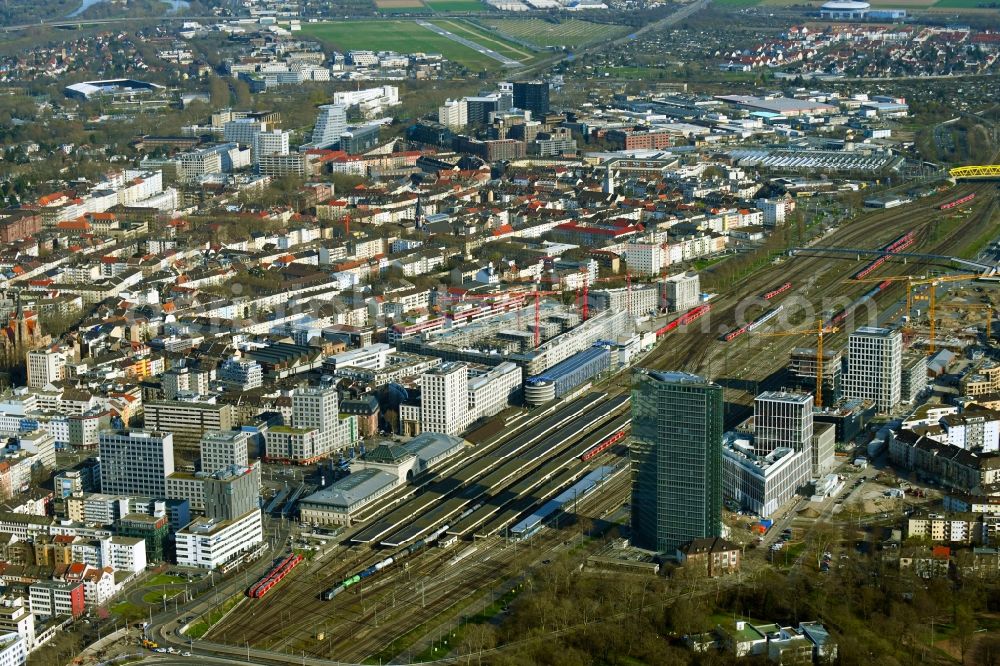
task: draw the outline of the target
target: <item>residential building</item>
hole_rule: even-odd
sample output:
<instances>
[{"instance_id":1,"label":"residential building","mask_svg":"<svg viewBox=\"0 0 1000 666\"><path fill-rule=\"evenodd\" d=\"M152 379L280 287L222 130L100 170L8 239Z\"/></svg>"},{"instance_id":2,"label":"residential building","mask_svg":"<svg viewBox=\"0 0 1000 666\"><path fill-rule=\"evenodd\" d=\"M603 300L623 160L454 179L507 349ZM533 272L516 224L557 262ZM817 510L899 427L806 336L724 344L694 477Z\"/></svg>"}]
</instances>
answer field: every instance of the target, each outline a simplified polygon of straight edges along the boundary
<instances>
[{"instance_id":1,"label":"residential building","mask_svg":"<svg viewBox=\"0 0 1000 666\"><path fill-rule=\"evenodd\" d=\"M2 596L0 600L0 634L5 634L15 633L25 640L26 649L31 652L36 646L35 617L31 612L28 601L24 597L16 596Z\"/></svg>"},{"instance_id":2,"label":"residential building","mask_svg":"<svg viewBox=\"0 0 1000 666\"><path fill-rule=\"evenodd\" d=\"M99 436L99 453L101 461L101 488L105 493L112 494L166 497L165 477L174 472L173 437L171 433L142 430L128 431L102 431Z\"/></svg>"},{"instance_id":3,"label":"residential building","mask_svg":"<svg viewBox=\"0 0 1000 666\"><path fill-rule=\"evenodd\" d=\"M438 107L438 121L441 125L454 130L464 128L468 123L468 106L466 101L461 99L454 100L450 99L443 105Z\"/></svg>"},{"instance_id":4,"label":"residential building","mask_svg":"<svg viewBox=\"0 0 1000 666\"><path fill-rule=\"evenodd\" d=\"M669 257L661 243L626 243L624 253L629 274L634 275L657 276L669 265Z\"/></svg>"},{"instance_id":5,"label":"residential building","mask_svg":"<svg viewBox=\"0 0 1000 666\"><path fill-rule=\"evenodd\" d=\"M462 362L449 362L429 370L421 376L421 431L457 435L463 432L468 426L468 405L469 401L468 388L468 367Z\"/></svg>"},{"instance_id":6,"label":"residential building","mask_svg":"<svg viewBox=\"0 0 1000 666\"><path fill-rule=\"evenodd\" d=\"M718 537L695 539L677 548L676 559L680 564L704 570L707 576L714 577L739 571L741 562L741 548L735 544Z\"/></svg>"},{"instance_id":7,"label":"residential building","mask_svg":"<svg viewBox=\"0 0 1000 666\"><path fill-rule=\"evenodd\" d=\"M49 348L27 351L27 385L32 388L43 388L48 384L65 379L67 358L65 352Z\"/></svg>"},{"instance_id":8,"label":"residential building","mask_svg":"<svg viewBox=\"0 0 1000 666\"><path fill-rule=\"evenodd\" d=\"M26 663L29 647L25 638L15 632L9 633L0 633L0 666L21 666Z\"/></svg>"},{"instance_id":9,"label":"residential building","mask_svg":"<svg viewBox=\"0 0 1000 666\"><path fill-rule=\"evenodd\" d=\"M865 399L873 401L879 413L889 413L899 405L901 397L901 381L902 335L899 329L872 327L861 327L849 335L848 371L845 381L845 396L849 399Z\"/></svg>"},{"instance_id":10,"label":"residential building","mask_svg":"<svg viewBox=\"0 0 1000 666\"><path fill-rule=\"evenodd\" d=\"M262 156L281 155L287 155L289 152L289 143L290 133L282 130L277 129L259 133L254 137L253 150L253 155L255 160L259 160Z\"/></svg>"},{"instance_id":11,"label":"residential building","mask_svg":"<svg viewBox=\"0 0 1000 666\"><path fill-rule=\"evenodd\" d=\"M632 474L632 540L636 546L672 555L681 545L694 539L721 536L722 486L723 395L722 387L695 375L674 371L664 372L639 370L634 376L632 392L632 440L631 452Z\"/></svg>"},{"instance_id":12,"label":"residential building","mask_svg":"<svg viewBox=\"0 0 1000 666\"><path fill-rule=\"evenodd\" d=\"M57 581L39 581L29 585L29 599L32 614L44 619L66 616L76 618L82 616L85 610L85 591L83 582L72 583Z\"/></svg>"}]
</instances>

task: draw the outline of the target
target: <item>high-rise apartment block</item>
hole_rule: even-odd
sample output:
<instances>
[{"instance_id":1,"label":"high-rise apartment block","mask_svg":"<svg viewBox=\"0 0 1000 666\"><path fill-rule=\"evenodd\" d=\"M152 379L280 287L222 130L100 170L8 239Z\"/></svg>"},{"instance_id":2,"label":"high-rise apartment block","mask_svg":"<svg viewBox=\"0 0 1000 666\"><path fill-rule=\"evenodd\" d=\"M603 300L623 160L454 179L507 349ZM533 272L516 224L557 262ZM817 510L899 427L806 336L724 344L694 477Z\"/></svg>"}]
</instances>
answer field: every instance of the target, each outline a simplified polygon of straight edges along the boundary
<instances>
[{"instance_id":1,"label":"high-rise apartment block","mask_svg":"<svg viewBox=\"0 0 1000 666\"><path fill-rule=\"evenodd\" d=\"M64 352L46 348L27 352L27 385L32 388L42 388L50 383L64 379L67 357Z\"/></svg>"},{"instance_id":2,"label":"high-rise apartment block","mask_svg":"<svg viewBox=\"0 0 1000 666\"><path fill-rule=\"evenodd\" d=\"M101 463L101 484L102 492L113 495L147 496L157 498L166 497L165 477L174 472L173 437L171 433L141 430L126 431L102 431L99 436L99 452Z\"/></svg>"},{"instance_id":3,"label":"high-rise apartment block","mask_svg":"<svg viewBox=\"0 0 1000 666\"><path fill-rule=\"evenodd\" d=\"M259 133L254 137L253 150L253 160L259 160L262 156L281 155L288 155L289 151L289 143L290 133L279 129Z\"/></svg>"},{"instance_id":4,"label":"high-rise apartment block","mask_svg":"<svg viewBox=\"0 0 1000 666\"><path fill-rule=\"evenodd\" d=\"M879 413L890 413L901 401L901 379L902 335L900 330L876 327L861 327L850 334L848 348L848 370L845 382L845 397L852 399L865 399L873 401Z\"/></svg>"},{"instance_id":5,"label":"high-rise apartment block","mask_svg":"<svg viewBox=\"0 0 1000 666\"><path fill-rule=\"evenodd\" d=\"M458 362L449 362L430 370L421 376L421 430L425 432L436 432L451 435L457 435L463 432L468 424L468 369L465 363Z\"/></svg>"},{"instance_id":6,"label":"high-rise apartment block","mask_svg":"<svg viewBox=\"0 0 1000 666\"><path fill-rule=\"evenodd\" d=\"M680 372L660 372L640 370L634 376L632 392L632 442L631 453L632 493L631 520L633 545L655 551L673 553L678 546L697 538L721 536L722 484L723 388L696 375Z\"/></svg>"}]
</instances>

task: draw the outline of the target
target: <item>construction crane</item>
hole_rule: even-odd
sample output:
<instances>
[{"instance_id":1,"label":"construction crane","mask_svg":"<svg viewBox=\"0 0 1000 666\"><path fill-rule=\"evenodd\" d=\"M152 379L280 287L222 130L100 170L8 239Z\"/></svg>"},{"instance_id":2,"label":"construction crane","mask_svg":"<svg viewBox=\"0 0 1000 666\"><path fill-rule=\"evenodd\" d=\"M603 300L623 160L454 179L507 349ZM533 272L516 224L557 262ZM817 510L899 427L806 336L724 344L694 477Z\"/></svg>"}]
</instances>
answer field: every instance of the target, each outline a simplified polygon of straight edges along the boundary
<instances>
[{"instance_id":1,"label":"construction crane","mask_svg":"<svg viewBox=\"0 0 1000 666\"><path fill-rule=\"evenodd\" d=\"M822 407L823 403L822 390L824 357L823 359L823 344L824 336L838 332L839 328L835 326L824 326L822 319L818 320L815 328L792 331L775 332L767 333L758 333L757 335L768 337L779 337L795 335L817 335L816 374L815 403L816 407Z\"/></svg>"},{"instance_id":2,"label":"construction crane","mask_svg":"<svg viewBox=\"0 0 1000 666\"><path fill-rule=\"evenodd\" d=\"M528 296L533 295L535 299L534 314L534 348L538 348L541 342L540 327L541 297L544 295L561 295L562 291L544 290L537 290L527 293Z\"/></svg>"},{"instance_id":3,"label":"construction crane","mask_svg":"<svg viewBox=\"0 0 1000 666\"><path fill-rule=\"evenodd\" d=\"M993 308L991 304L973 303L946 303L937 305L937 309L958 309L981 310L986 312L985 332L987 345L989 345L991 340L991 331L993 315Z\"/></svg>"},{"instance_id":4,"label":"construction crane","mask_svg":"<svg viewBox=\"0 0 1000 666\"><path fill-rule=\"evenodd\" d=\"M583 279L582 292L582 306L581 308L583 320L586 321L589 317L589 293L590 283L607 282L618 282L622 280L622 277L616 276L601 277L590 280L588 276ZM631 290L632 278L630 273L626 273L624 277L627 291L626 298L626 310L631 312ZM581 273L586 273L586 269L581 269ZM579 296L581 290L577 290Z\"/></svg>"},{"instance_id":5,"label":"construction crane","mask_svg":"<svg viewBox=\"0 0 1000 666\"><path fill-rule=\"evenodd\" d=\"M929 334L929 354L934 355L936 348L935 342L936 330L936 288L938 284L971 280L981 278L982 274L959 274L930 277L908 276L893 276L881 278L866 278L859 280L850 280L850 282L866 282L903 281L907 283L906 305L907 333L911 330L909 323L913 300L913 288L925 285L930 287L928 294Z\"/></svg>"}]
</instances>

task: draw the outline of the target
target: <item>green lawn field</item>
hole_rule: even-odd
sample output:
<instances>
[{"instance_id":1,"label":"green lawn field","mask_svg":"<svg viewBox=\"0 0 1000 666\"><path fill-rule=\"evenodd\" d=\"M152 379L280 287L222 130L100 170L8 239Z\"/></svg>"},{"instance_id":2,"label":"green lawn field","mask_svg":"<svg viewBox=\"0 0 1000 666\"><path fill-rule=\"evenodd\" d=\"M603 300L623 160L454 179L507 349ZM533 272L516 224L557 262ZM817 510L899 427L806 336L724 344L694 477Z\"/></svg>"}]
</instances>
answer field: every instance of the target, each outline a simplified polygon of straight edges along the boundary
<instances>
[{"instance_id":1,"label":"green lawn field","mask_svg":"<svg viewBox=\"0 0 1000 666\"><path fill-rule=\"evenodd\" d=\"M575 47L586 44L610 40L627 33L629 29L623 26L603 24L574 19L553 23L540 19L502 19L484 18L479 21L484 27L532 44L542 47L556 46Z\"/></svg>"},{"instance_id":2,"label":"green lawn field","mask_svg":"<svg viewBox=\"0 0 1000 666\"><path fill-rule=\"evenodd\" d=\"M489 6L478 0L425 0L426 5L436 12L448 13L449 12L479 12L488 10Z\"/></svg>"},{"instance_id":3,"label":"green lawn field","mask_svg":"<svg viewBox=\"0 0 1000 666\"><path fill-rule=\"evenodd\" d=\"M762 1L760 0L713 0L713 5L725 7L731 7L736 8L756 6Z\"/></svg>"},{"instance_id":4,"label":"green lawn field","mask_svg":"<svg viewBox=\"0 0 1000 666\"><path fill-rule=\"evenodd\" d=\"M439 53L449 60L465 66L472 70L495 69L501 67L499 62L470 48L437 34L413 21L400 20L396 21L351 21L302 24L302 33L315 38L339 50L390 50L406 53L422 52L429 53Z\"/></svg>"},{"instance_id":5,"label":"green lawn field","mask_svg":"<svg viewBox=\"0 0 1000 666\"><path fill-rule=\"evenodd\" d=\"M938 8L974 9L991 10L1000 13L1000 9L994 7L992 8L988 7L992 0L939 0L932 7L936 9Z\"/></svg>"},{"instance_id":6,"label":"green lawn field","mask_svg":"<svg viewBox=\"0 0 1000 666\"><path fill-rule=\"evenodd\" d=\"M483 45L503 55L516 60L524 61L532 57L534 53L526 47L515 44L506 40L494 33L488 32L479 27L461 19L450 20L446 19L437 19L430 22L459 36Z\"/></svg>"}]
</instances>

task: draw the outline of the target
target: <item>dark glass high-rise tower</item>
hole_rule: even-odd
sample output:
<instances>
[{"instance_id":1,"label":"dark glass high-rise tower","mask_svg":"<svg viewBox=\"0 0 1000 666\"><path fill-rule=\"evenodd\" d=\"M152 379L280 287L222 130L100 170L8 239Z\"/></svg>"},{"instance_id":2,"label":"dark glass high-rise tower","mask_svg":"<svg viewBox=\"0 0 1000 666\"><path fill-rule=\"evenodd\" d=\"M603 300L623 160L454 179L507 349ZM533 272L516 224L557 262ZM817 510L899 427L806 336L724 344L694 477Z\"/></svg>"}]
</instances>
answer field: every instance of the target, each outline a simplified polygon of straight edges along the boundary
<instances>
[{"instance_id":1,"label":"dark glass high-rise tower","mask_svg":"<svg viewBox=\"0 0 1000 666\"><path fill-rule=\"evenodd\" d=\"M532 81L530 82L514 82L513 87L513 103L515 108L531 110L534 117L542 116L550 111L549 98L549 83L544 81Z\"/></svg>"},{"instance_id":2,"label":"dark glass high-rise tower","mask_svg":"<svg viewBox=\"0 0 1000 666\"><path fill-rule=\"evenodd\" d=\"M631 467L632 485L631 522L633 545L673 556L677 547L693 539L721 536L723 407L723 388L696 375L673 371L666 372L638 370L633 377Z\"/></svg>"}]
</instances>

